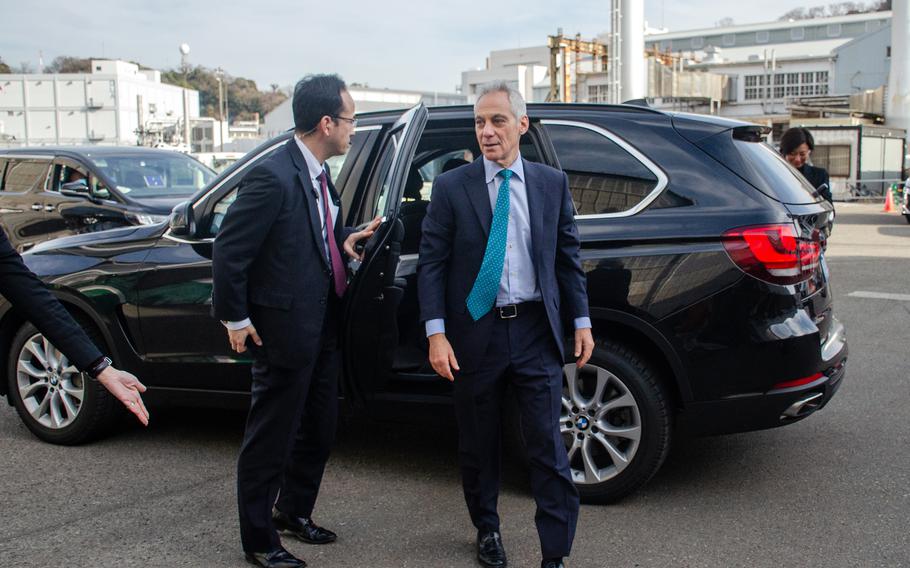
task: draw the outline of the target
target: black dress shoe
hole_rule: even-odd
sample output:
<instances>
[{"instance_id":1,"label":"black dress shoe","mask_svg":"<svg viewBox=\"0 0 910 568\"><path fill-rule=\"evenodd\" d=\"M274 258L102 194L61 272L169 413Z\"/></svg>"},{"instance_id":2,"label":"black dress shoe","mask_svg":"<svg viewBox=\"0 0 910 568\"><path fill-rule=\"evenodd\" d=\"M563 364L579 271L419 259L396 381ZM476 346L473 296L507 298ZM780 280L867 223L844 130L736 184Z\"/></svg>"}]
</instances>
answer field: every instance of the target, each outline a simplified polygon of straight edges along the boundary
<instances>
[{"instance_id":1,"label":"black dress shoe","mask_svg":"<svg viewBox=\"0 0 910 568\"><path fill-rule=\"evenodd\" d=\"M283 548L280 547L272 551L259 553L255 552L245 552L246 560L250 563L265 568L305 568L307 565L305 561L297 558Z\"/></svg>"},{"instance_id":2,"label":"black dress shoe","mask_svg":"<svg viewBox=\"0 0 910 568\"><path fill-rule=\"evenodd\" d=\"M565 568L565 564L561 558L545 560L541 561L541 568Z\"/></svg>"},{"instance_id":3,"label":"black dress shoe","mask_svg":"<svg viewBox=\"0 0 910 568\"><path fill-rule=\"evenodd\" d=\"M500 533L497 531L478 533L477 546L477 558L480 563L488 567L499 568L507 566L507 560Z\"/></svg>"},{"instance_id":4,"label":"black dress shoe","mask_svg":"<svg viewBox=\"0 0 910 568\"><path fill-rule=\"evenodd\" d=\"M333 532L327 529L317 526L310 518L290 516L275 508L273 510L273 524L278 531L291 534L306 543L313 544L327 544L336 541L337 535Z\"/></svg>"}]
</instances>

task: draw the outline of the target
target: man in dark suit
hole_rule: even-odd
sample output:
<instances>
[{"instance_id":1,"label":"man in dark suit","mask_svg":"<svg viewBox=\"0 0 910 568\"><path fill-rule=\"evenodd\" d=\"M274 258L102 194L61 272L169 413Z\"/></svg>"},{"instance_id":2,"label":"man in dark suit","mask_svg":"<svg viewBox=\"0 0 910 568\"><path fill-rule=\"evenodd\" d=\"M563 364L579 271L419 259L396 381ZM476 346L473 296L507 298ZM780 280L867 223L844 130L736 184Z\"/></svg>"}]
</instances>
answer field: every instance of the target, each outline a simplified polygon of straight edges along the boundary
<instances>
[{"instance_id":1,"label":"man in dark suit","mask_svg":"<svg viewBox=\"0 0 910 568\"><path fill-rule=\"evenodd\" d=\"M81 371L94 378L139 419L143 425L148 425L149 416L140 394L147 389L133 374L113 368L110 358L103 355L65 308L45 287L35 274L28 270L21 257L13 248L4 232L0 229L0 292L23 317L29 321ZM63 371L63 365L58 362L58 368L49 370L51 385Z\"/></svg>"},{"instance_id":2,"label":"man in dark suit","mask_svg":"<svg viewBox=\"0 0 910 568\"><path fill-rule=\"evenodd\" d=\"M477 557L485 566L506 566L507 560L500 533L497 506L499 484L501 403L507 384L517 399L531 465L531 485L537 504L536 522L542 548L542 567L561 568L574 538L579 502L558 425L562 394L563 332L559 309L574 320L576 365L585 365L593 350L584 274L579 263L579 238L574 219L574 209L565 174L552 168L521 159L518 141L530 125L521 94L502 82L481 88L475 104L475 129L483 158L437 176L424 222L418 267L418 289L422 320L426 322L430 362L437 373L453 382L459 433L459 455L466 501L477 535Z\"/></svg>"},{"instance_id":3,"label":"man in dark suit","mask_svg":"<svg viewBox=\"0 0 910 568\"><path fill-rule=\"evenodd\" d=\"M246 175L216 237L213 254L214 314L226 325L232 349L240 353L252 350L252 399L238 463L238 496L242 545L248 561L262 567L300 567L306 564L283 548L277 531L291 534L309 544L333 543L337 535L313 523L311 516L337 424L338 377L340 369L338 338L341 299L347 285L343 254L356 258L355 243L372 235L379 221L375 220L361 232L343 227L339 198L326 172L325 159L348 152L355 125L354 103L343 81L333 74L304 77L296 86L292 103L296 136Z\"/></svg>"}]
</instances>

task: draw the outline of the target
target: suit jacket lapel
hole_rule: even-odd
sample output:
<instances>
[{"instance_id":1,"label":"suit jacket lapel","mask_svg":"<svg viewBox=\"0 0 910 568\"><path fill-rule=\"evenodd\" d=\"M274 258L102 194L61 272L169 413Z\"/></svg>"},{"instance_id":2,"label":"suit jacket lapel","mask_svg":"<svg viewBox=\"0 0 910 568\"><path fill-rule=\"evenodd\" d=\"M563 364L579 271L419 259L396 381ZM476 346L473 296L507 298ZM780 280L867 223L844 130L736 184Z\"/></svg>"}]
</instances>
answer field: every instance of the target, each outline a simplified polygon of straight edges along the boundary
<instances>
[{"instance_id":1,"label":"suit jacket lapel","mask_svg":"<svg viewBox=\"0 0 910 568\"><path fill-rule=\"evenodd\" d=\"M309 214L311 232L316 244L324 263L328 266L328 260L325 253L325 241L322 234L322 222L320 218L319 211L314 192L321 189L315 187L309 175L309 171L305 160L293 137L288 143L287 147L294 163L298 170L298 175Z\"/></svg>"},{"instance_id":2,"label":"suit jacket lapel","mask_svg":"<svg viewBox=\"0 0 910 568\"><path fill-rule=\"evenodd\" d=\"M540 262L540 252L542 248L543 220L543 210L547 206L546 199L546 195L543 190L535 173L533 164L522 158L523 168L525 176L524 183L526 191L531 229L531 242L533 254L535 258L535 265Z\"/></svg>"},{"instance_id":3,"label":"suit jacket lapel","mask_svg":"<svg viewBox=\"0 0 910 568\"><path fill-rule=\"evenodd\" d=\"M479 222L484 233L485 238L488 238L493 214L490 202L489 192L487 186L484 173L483 160L478 158L467 170L467 180L465 180L464 187L469 200L477 216Z\"/></svg>"}]
</instances>

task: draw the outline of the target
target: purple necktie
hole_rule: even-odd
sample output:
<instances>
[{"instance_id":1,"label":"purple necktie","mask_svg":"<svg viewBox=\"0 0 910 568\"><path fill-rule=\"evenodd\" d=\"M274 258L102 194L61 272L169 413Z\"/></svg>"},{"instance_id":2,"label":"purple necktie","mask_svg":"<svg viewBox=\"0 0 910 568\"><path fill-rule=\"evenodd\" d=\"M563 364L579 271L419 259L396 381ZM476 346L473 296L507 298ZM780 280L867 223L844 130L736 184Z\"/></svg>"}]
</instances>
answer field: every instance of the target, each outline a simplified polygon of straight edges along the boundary
<instances>
[{"instance_id":1,"label":"purple necktie","mask_svg":"<svg viewBox=\"0 0 910 568\"><path fill-rule=\"evenodd\" d=\"M336 294L340 298L343 296L347 286L345 268L337 244L334 233L334 226L330 208L330 204L327 187L327 179L324 170L318 177L321 184L323 202L325 214L325 223L329 253L334 280Z\"/></svg>"}]
</instances>

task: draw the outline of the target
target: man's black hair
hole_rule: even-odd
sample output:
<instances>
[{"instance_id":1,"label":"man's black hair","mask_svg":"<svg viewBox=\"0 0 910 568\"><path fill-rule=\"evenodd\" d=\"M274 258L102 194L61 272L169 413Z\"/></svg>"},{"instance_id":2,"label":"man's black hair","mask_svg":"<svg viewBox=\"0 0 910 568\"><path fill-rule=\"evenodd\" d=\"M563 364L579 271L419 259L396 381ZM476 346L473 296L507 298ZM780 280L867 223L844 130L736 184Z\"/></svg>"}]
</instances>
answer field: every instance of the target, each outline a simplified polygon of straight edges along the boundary
<instances>
[{"instance_id":1,"label":"man's black hair","mask_svg":"<svg viewBox=\"0 0 910 568\"><path fill-rule=\"evenodd\" d=\"M321 74L319 75L307 75L296 84L293 95L292 106L295 129L299 134L306 134L313 130L324 116L335 116L341 113L343 106L341 92L347 90L345 82L336 74Z\"/></svg>"}]
</instances>

